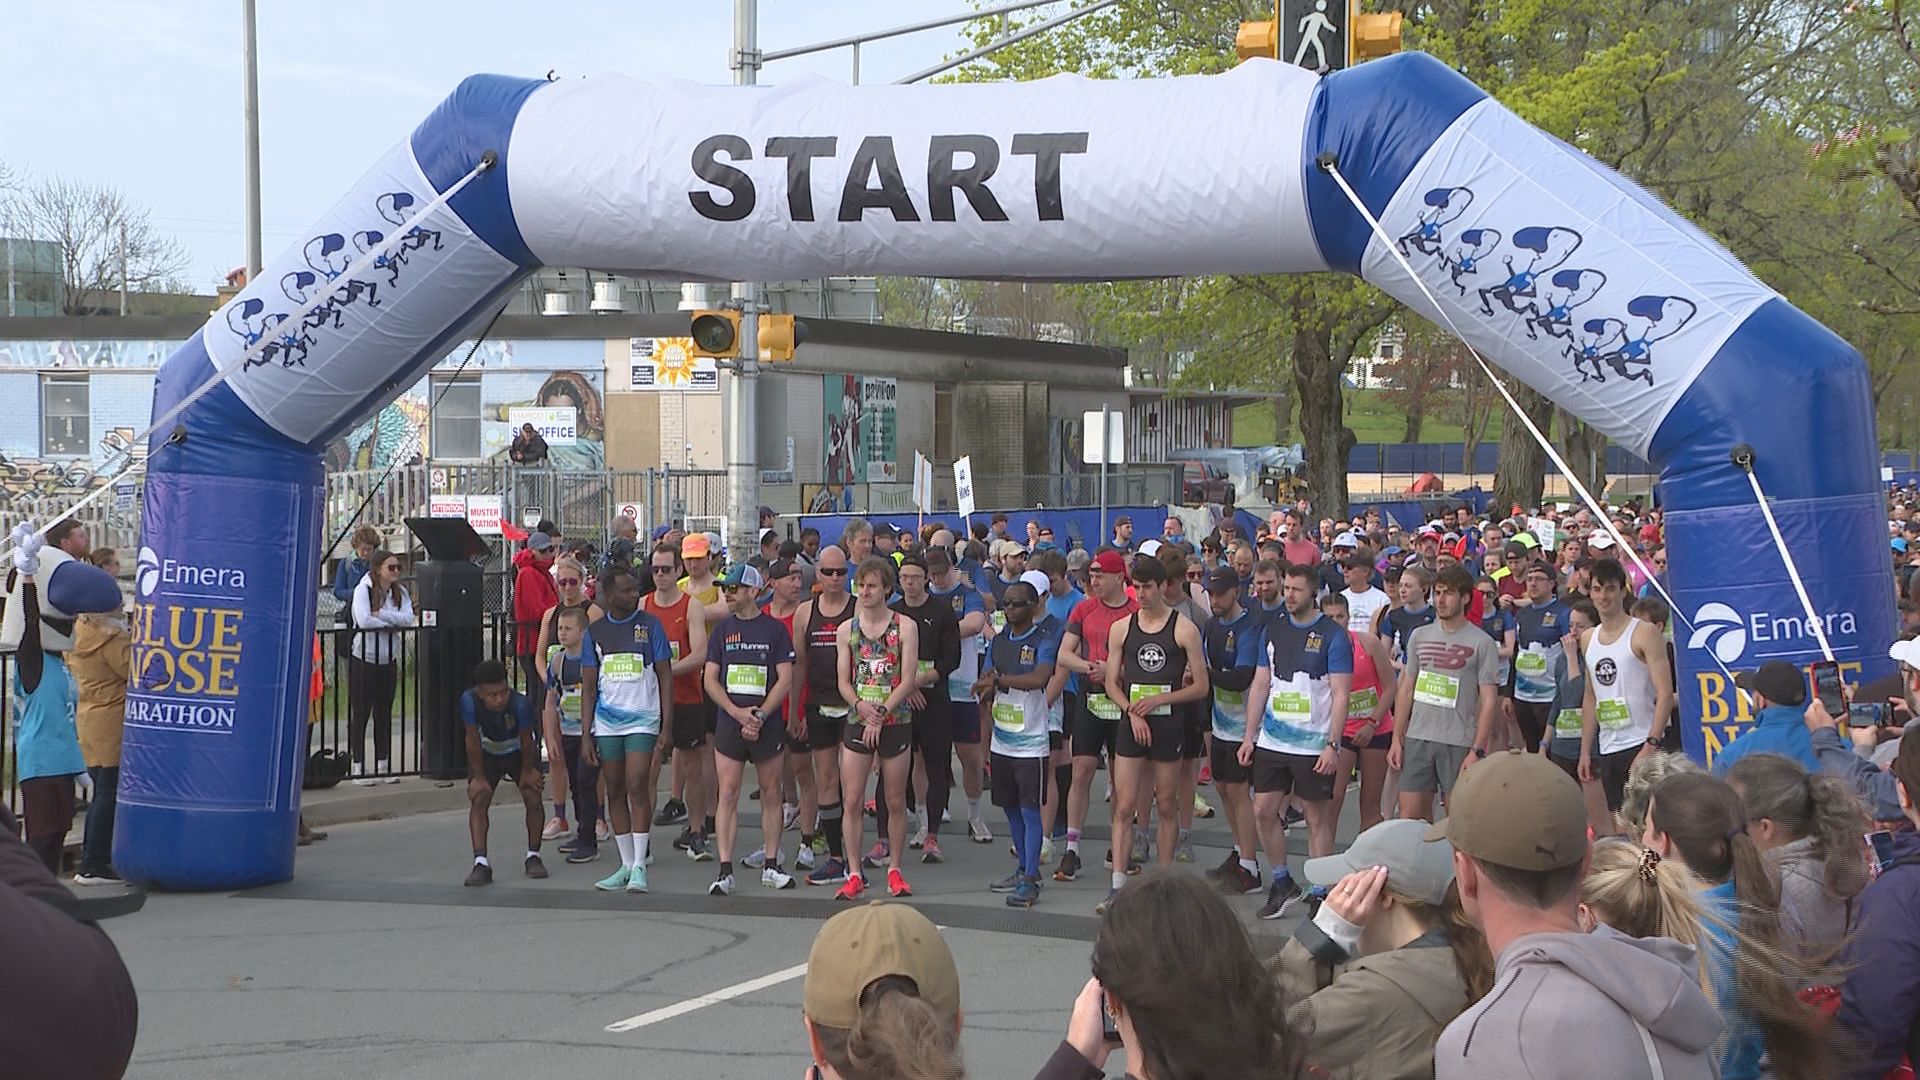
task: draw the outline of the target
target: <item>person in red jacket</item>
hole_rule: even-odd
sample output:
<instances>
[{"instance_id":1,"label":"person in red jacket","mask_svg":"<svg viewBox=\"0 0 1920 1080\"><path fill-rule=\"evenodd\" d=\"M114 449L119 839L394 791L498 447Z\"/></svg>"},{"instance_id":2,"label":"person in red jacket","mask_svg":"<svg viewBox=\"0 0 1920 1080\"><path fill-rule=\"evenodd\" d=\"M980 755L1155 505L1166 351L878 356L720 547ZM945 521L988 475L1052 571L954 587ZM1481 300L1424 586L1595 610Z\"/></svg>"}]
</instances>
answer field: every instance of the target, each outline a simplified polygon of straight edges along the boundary
<instances>
[{"instance_id":1,"label":"person in red jacket","mask_svg":"<svg viewBox=\"0 0 1920 1080\"><path fill-rule=\"evenodd\" d=\"M537 656L540 628L546 612L558 603L558 590L551 571L558 549L552 537L546 532L536 531L528 537L526 548L516 554L513 561L516 571L513 592L513 608L515 656L523 677L523 685L537 716L544 707L545 681L542 670L543 658Z\"/></svg>"}]
</instances>

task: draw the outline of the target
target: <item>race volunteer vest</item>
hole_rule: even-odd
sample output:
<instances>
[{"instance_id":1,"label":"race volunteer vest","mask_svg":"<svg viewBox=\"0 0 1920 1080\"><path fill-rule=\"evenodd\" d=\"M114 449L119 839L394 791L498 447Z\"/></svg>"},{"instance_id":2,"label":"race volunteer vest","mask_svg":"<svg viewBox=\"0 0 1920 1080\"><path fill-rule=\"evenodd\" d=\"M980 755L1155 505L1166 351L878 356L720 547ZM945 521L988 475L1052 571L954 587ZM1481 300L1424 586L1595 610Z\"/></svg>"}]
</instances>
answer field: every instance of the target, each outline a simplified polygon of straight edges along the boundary
<instances>
[{"instance_id":1,"label":"race volunteer vest","mask_svg":"<svg viewBox=\"0 0 1920 1080\"><path fill-rule=\"evenodd\" d=\"M691 649L689 622L689 606L693 601L691 594L682 592L679 602L664 607L656 603L655 594L648 594L643 600L644 609L658 619L665 629L671 652L671 660L676 666ZM703 701L701 670L696 666L695 670L673 676L671 688L674 704L691 706Z\"/></svg>"},{"instance_id":2,"label":"race volunteer vest","mask_svg":"<svg viewBox=\"0 0 1920 1080\"><path fill-rule=\"evenodd\" d=\"M849 711L841 699L838 681L837 635L840 625L853 615L854 605L851 596L843 597L843 607L830 615L823 610L824 596L815 598L807 619L796 635L804 634L808 650L806 676L809 703L818 709L821 715L833 719L845 718Z\"/></svg>"},{"instance_id":3,"label":"race volunteer vest","mask_svg":"<svg viewBox=\"0 0 1920 1080\"><path fill-rule=\"evenodd\" d=\"M1128 617L1127 629L1122 646L1120 676L1128 701L1137 701L1150 696L1169 693L1184 685L1188 658L1176 639L1176 630L1182 619L1178 612L1169 608L1165 622L1159 630L1149 633L1141 624L1141 612ZM1163 704L1152 710L1151 717L1167 717L1172 715L1172 706Z\"/></svg>"},{"instance_id":4,"label":"race volunteer vest","mask_svg":"<svg viewBox=\"0 0 1920 1080\"><path fill-rule=\"evenodd\" d=\"M1654 712L1655 696L1649 669L1632 651L1632 638L1641 620L1631 619L1615 640L1603 643L1604 627L1596 628L1590 636L1584 655L1596 705L1595 713L1598 729L1598 752L1603 755L1637 748L1644 743L1650 731Z\"/></svg>"},{"instance_id":5,"label":"race volunteer vest","mask_svg":"<svg viewBox=\"0 0 1920 1080\"><path fill-rule=\"evenodd\" d=\"M1553 673L1556 661L1563 653L1562 638L1568 629L1569 609L1558 600L1546 604L1517 609L1514 614L1516 625L1516 651L1513 659L1515 699L1531 703L1549 703L1554 700L1556 689Z\"/></svg>"}]
</instances>

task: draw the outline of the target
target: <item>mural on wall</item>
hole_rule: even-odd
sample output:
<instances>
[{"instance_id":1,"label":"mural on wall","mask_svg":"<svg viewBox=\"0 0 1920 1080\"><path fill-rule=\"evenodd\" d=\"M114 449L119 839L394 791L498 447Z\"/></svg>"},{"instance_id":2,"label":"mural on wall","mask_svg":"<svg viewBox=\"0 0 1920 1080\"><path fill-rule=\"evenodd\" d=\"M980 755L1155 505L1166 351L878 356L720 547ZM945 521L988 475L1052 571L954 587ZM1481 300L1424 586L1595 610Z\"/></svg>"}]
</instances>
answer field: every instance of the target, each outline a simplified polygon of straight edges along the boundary
<instances>
[{"instance_id":1,"label":"mural on wall","mask_svg":"<svg viewBox=\"0 0 1920 1080\"><path fill-rule=\"evenodd\" d=\"M63 369L155 369L185 342L176 340L0 340L0 368Z\"/></svg>"},{"instance_id":2,"label":"mural on wall","mask_svg":"<svg viewBox=\"0 0 1920 1080\"><path fill-rule=\"evenodd\" d=\"M428 411L424 382L414 390L404 394L327 448L326 465L329 471L364 470L384 470L396 463L401 466L420 464L426 459Z\"/></svg>"},{"instance_id":3,"label":"mural on wall","mask_svg":"<svg viewBox=\"0 0 1920 1080\"><path fill-rule=\"evenodd\" d=\"M82 496L105 484L125 468L131 461L144 458L147 450L145 443L134 444L135 429L128 427L117 427L108 431L99 442L105 458L98 464L87 458L66 458L46 459L0 453L0 504L51 497L69 498Z\"/></svg>"},{"instance_id":4,"label":"mural on wall","mask_svg":"<svg viewBox=\"0 0 1920 1080\"><path fill-rule=\"evenodd\" d=\"M824 375L823 407L825 432L824 467L824 480L827 485L847 485L866 481L866 458L861 439L861 378L853 375Z\"/></svg>"}]
</instances>

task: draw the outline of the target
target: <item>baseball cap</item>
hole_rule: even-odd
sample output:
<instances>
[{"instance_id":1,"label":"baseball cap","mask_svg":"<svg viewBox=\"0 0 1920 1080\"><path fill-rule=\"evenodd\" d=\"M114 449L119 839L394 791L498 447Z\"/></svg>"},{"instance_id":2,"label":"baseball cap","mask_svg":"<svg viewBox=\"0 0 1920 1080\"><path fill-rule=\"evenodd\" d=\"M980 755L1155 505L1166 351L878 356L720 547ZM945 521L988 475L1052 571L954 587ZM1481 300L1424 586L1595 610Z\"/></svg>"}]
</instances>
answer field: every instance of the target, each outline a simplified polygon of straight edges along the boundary
<instances>
[{"instance_id":1,"label":"baseball cap","mask_svg":"<svg viewBox=\"0 0 1920 1080\"><path fill-rule=\"evenodd\" d=\"M1208 574L1205 580L1205 587L1209 593L1237 592L1240 588L1239 577L1230 569L1223 567L1214 570Z\"/></svg>"},{"instance_id":2,"label":"baseball cap","mask_svg":"<svg viewBox=\"0 0 1920 1080\"><path fill-rule=\"evenodd\" d=\"M711 547L707 536L703 533L690 533L684 537L681 547L681 555L688 558L695 557L704 557L710 555Z\"/></svg>"},{"instance_id":3,"label":"baseball cap","mask_svg":"<svg viewBox=\"0 0 1920 1080\"><path fill-rule=\"evenodd\" d=\"M1796 666L1784 660L1770 660L1751 672L1741 673L1736 679L1736 684L1740 689L1749 690L1765 696L1771 702L1788 706L1804 704L1807 692L1805 678Z\"/></svg>"},{"instance_id":4,"label":"baseball cap","mask_svg":"<svg viewBox=\"0 0 1920 1080\"><path fill-rule=\"evenodd\" d=\"M1589 547L1598 550L1605 550L1616 545L1611 533L1599 532L1591 536L1587 542Z\"/></svg>"},{"instance_id":5,"label":"baseball cap","mask_svg":"<svg viewBox=\"0 0 1920 1080\"><path fill-rule=\"evenodd\" d=\"M781 579L798 572L799 568L798 561L791 559L778 559L770 565L767 575L769 581Z\"/></svg>"},{"instance_id":6,"label":"baseball cap","mask_svg":"<svg viewBox=\"0 0 1920 1080\"><path fill-rule=\"evenodd\" d=\"M1387 884L1395 893L1434 907L1443 903L1454 878L1451 845L1444 840L1434 843L1425 842L1428 825L1418 819L1401 819L1382 822L1362 832L1344 853L1306 860L1303 871L1309 884L1331 887L1347 874L1381 866L1387 870Z\"/></svg>"},{"instance_id":7,"label":"baseball cap","mask_svg":"<svg viewBox=\"0 0 1920 1080\"><path fill-rule=\"evenodd\" d=\"M1450 841L1454 849L1473 858L1518 870L1545 871L1576 865L1588 850L1586 807L1579 786L1561 768L1540 755L1516 750L1492 754L1469 769L1459 781L1449 803L1449 817L1425 831L1426 841Z\"/></svg>"},{"instance_id":8,"label":"baseball cap","mask_svg":"<svg viewBox=\"0 0 1920 1080\"><path fill-rule=\"evenodd\" d=\"M764 528L759 532L758 537L759 543L764 544L771 539L776 539L778 534L773 528Z\"/></svg>"},{"instance_id":9,"label":"baseball cap","mask_svg":"<svg viewBox=\"0 0 1920 1080\"><path fill-rule=\"evenodd\" d=\"M1117 551L1109 549L1101 552L1094 556L1090 564L1090 569L1103 573L1124 575L1126 570L1125 561L1122 555Z\"/></svg>"},{"instance_id":10,"label":"baseball cap","mask_svg":"<svg viewBox=\"0 0 1920 1080\"><path fill-rule=\"evenodd\" d=\"M654 542L658 542L665 538L672 529L670 525L663 524L655 527L651 533L651 538Z\"/></svg>"},{"instance_id":11,"label":"baseball cap","mask_svg":"<svg viewBox=\"0 0 1920 1080\"><path fill-rule=\"evenodd\" d=\"M1538 540L1531 532L1522 531L1515 534L1513 542L1529 550L1533 550L1539 546Z\"/></svg>"},{"instance_id":12,"label":"baseball cap","mask_svg":"<svg viewBox=\"0 0 1920 1080\"><path fill-rule=\"evenodd\" d=\"M1912 668L1920 669L1920 638L1895 641L1889 648L1888 653L1889 657L1900 663Z\"/></svg>"},{"instance_id":13,"label":"baseball cap","mask_svg":"<svg viewBox=\"0 0 1920 1080\"><path fill-rule=\"evenodd\" d=\"M1357 548L1358 542L1356 535L1350 530L1341 533L1333 539L1331 546L1335 549L1344 548Z\"/></svg>"},{"instance_id":14,"label":"baseball cap","mask_svg":"<svg viewBox=\"0 0 1920 1080\"><path fill-rule=\"evenodd\" d=\"M1051 585L1047 574L1039 570L1028 570L1022 573L1018 580L1027 584L1034 588L1038 596L1043 598L1049 595Z\"/></svg>"},{"instance_id":15,"label":"baseball cap","mask_svg":"<svg viewBox=\"0 0 1920 1080\"><path fill-rule=\"evenodd\" d=\"M1437 540L1441 539L1442 535L1440 530L1430 524L1422 528L1416 535L1416 541L1422 541L1430 539Z\"/></svg>"},{"instance_id":16,"label":"baseball cap","mask_svg":"<svg viewBox=\"0 0 1920 1080\"><path fill-rule=\"evenodd\" d=\"M746 563L738 563L730 566L717 584L723 588L746 587L757 591L765 586L765 580L758 569Z\"/></svg>"},{"instance_id":17,"label":"baseball cap","mask_svg":"<svg viewBox=\"0 0 1920 1080\"><path fill-rule=\"evenodd\" d=\"M1147 557L1156 557L1164 545L1159 540L1150 538L1139 545L1136 552L1140 555Z\"/></svg>"},{"instance_id":18,"label":"baseball cap","mask_svg":"<svg viewBox=\"0 0 1920 1080\"><path fill-rule=\"evenodd\" d=\"M945 1023L956 1019L960 1008L959 980L953 955L933 923L910 905L878 900L837 913L821 926L810 951L803 993L803 1011L817 1025L844 1030L854 1028L860 1019L862 994L877 980L891 975L911 979L919 995Z\"/></svg>"},{"instance_id":19,"label":"baseball cap","mask_svg":"<svg viewBox=\"0 0 1920 1080\"><path fill-rule=\"evenodd\" d=\"M537 552L547 552L553 547L553 540L547 533L536 531L529 536L527 544L528 549Z\"/></svg>"},{"instance_id":20,"label":"baseball cap","mask_svg":"<svg viewBox=\"0 0 1920 1080\"><path fill-rule=\"evenodd\" d=\"M1902 553L1907 552L1909 546L1907 540L1903 537L1894 537L1890 540L1891 550Z\"/></svg>"}]
</instances>

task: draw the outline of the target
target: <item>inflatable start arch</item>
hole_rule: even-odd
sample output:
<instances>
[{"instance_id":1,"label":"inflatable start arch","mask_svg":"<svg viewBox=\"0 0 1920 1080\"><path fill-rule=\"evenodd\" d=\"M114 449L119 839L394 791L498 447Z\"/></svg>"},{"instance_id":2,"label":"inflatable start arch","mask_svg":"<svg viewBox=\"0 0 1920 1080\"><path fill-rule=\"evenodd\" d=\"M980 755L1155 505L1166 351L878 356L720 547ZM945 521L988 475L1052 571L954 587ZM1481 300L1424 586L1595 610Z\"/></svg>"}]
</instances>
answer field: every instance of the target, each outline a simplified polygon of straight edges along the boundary
<instances>
[{"instance_id":1,"label":"inflatable start arch","mask_svg":"<svg viewBox=\"0 0 1920 1080\"><path fill-rule=\"evenodd\" d=\"M1841 660L1877 675L1895 624L1869 379L1857 352L1764 286L1710 239L1630 183L1526 124L1432 57L1408 53L1319 78L1296 67L1254 60L1225 75L1123 83L1063 76L1026 84L848 87L813 80L771 88L719 88L613 77L547 82L488 76L471 78L161 368L154 413L162 416L218 372L240 367L152 442L138 583L137 657L126 732L115 862L127 877L176 888L228 888L291 876L322 519L322 447L412 384L540 264L584 266L671 278L780 279L854 273L1046 279L1339 270L1360 275L1431 318L1439 315L1315 160L1328 152L1463 335L1490 360L1660 467L1674 595L1694 629L1681 635L1680 692L1689 749L1699 757L1739 715L1720 667L1811 656L1816 646L1731 447L1750 443L1790 547L1813 554L1805 582Z\"/></svg>"}]
</instances>

